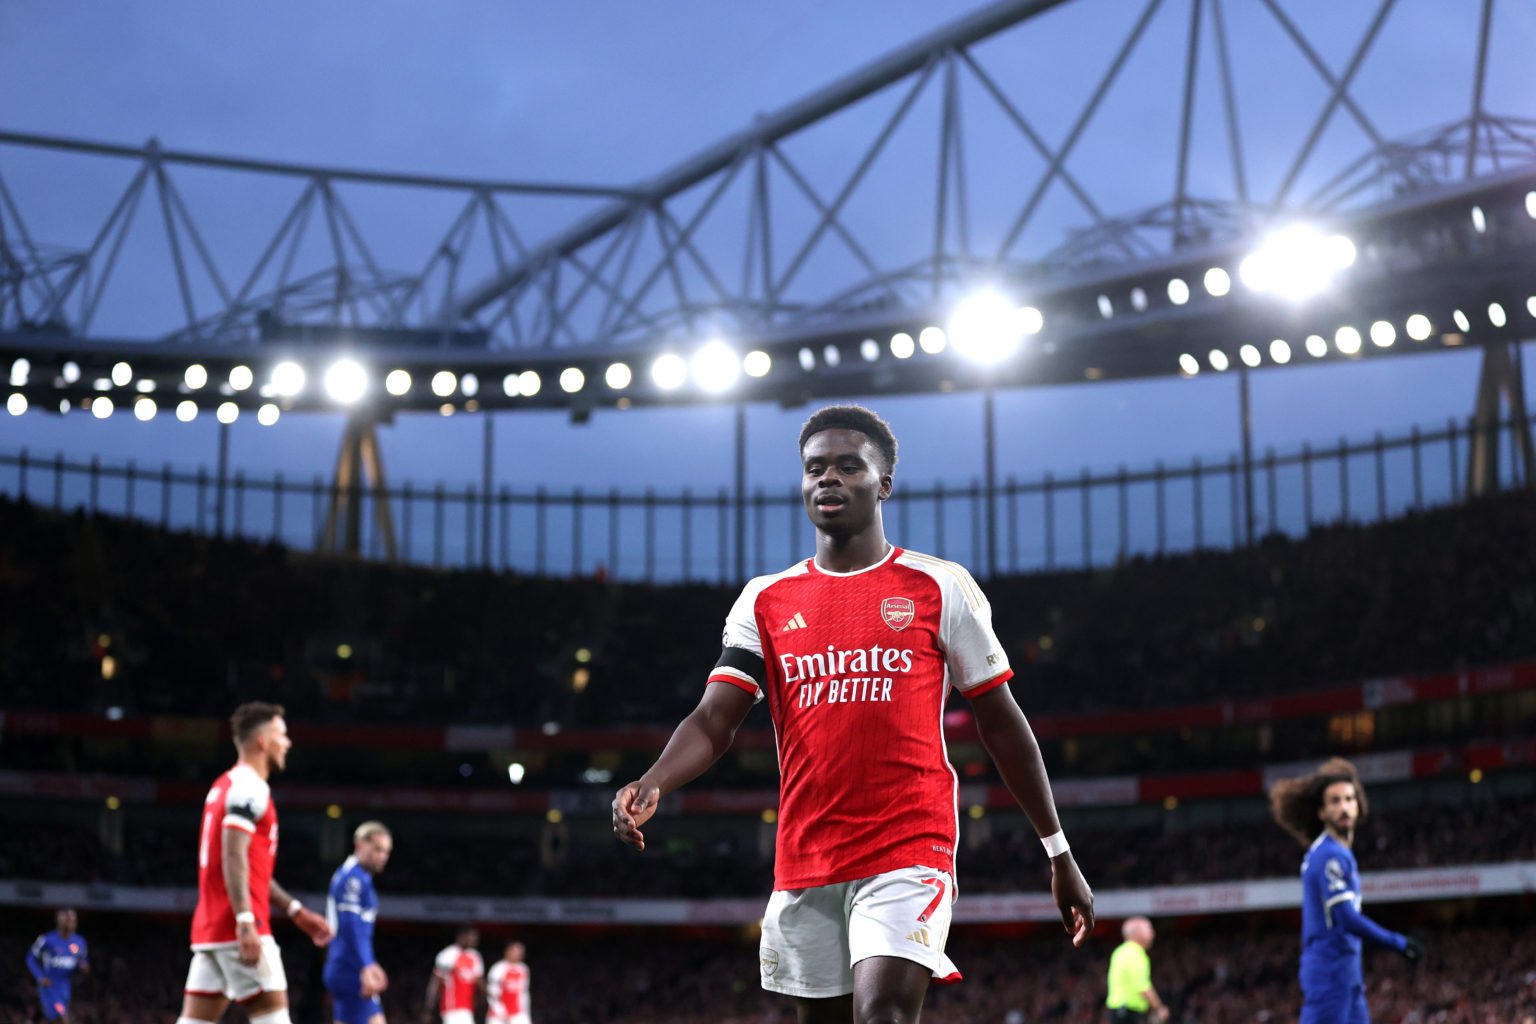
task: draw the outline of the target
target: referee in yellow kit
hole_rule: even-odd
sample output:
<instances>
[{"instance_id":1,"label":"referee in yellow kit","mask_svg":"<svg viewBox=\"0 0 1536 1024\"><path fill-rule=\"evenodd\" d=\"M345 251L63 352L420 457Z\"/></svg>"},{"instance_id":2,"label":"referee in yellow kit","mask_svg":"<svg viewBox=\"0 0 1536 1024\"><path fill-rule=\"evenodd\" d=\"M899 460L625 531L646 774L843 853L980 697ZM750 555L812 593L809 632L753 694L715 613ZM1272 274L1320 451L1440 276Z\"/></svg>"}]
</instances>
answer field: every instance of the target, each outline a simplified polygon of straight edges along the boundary
<instances>
[{"instance_id":1,"label":"referee in yellow kit","mask_svg":"<svg viewBox=\"0 0 1536 1024\"><path fill-rule=\"evenodd\" d=\"M1147 1020L1149 1015L1160 1024L1168 1019L1170 1013L1152 984L1149 952L1156 934L1147 917L1133 917L1123 922L1122 933L1124 940L1111 956L1108 974L1108 996L1106 1002L1110 1024L1137 1024Z\"/></svg>"}]
</instances>

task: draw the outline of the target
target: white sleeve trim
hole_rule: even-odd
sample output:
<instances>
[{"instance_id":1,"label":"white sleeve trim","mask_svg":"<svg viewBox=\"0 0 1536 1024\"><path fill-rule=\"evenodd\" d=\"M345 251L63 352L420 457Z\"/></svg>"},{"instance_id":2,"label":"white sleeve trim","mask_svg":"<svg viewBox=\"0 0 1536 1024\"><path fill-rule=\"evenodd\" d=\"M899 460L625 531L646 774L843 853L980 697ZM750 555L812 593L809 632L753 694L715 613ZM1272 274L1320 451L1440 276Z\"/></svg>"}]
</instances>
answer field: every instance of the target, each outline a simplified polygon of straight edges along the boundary
<instances>
[{"instance_id":1,"label":"white sleeve trim","mask_svg":"<svg viewBox=\"0 0 1536 1024\"><path fill-rule=\"evenodd\" d=\"M234 828L251 834L255 833L256 829L255 825L247 819L241 816L235 815L226 815L223 819L222 824L224 828Z\"/></svg>"},{"instance_id":2,"label":"white sleeve trim","mask_svg":"<svg viewBox=\"0 0 1536 1024\"><path fill-rule=\"evenodd\" d=\"M1325 903L1325 908L1329 908L1338 903L1348 900L1353 900L1356 894L1352 892L1344 892L1329 898Z\"/></svg>"}]
</instances>

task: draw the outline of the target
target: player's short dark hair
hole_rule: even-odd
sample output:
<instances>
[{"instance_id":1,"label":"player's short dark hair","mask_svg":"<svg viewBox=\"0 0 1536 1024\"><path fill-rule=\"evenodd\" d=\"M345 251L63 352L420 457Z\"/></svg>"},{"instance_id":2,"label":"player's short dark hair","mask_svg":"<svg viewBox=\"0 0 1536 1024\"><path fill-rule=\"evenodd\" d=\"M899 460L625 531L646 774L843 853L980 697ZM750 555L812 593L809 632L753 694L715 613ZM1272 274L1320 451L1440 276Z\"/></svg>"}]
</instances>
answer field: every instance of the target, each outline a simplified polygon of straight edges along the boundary
<instances>
[{"instance_id":1,"label":"player's short dark hair","mask_svg":"<svg viewBox=\"0 0 1536 1024\"><path fill-rule=\"evenodd\" d=\"M846 429L860 432L866 435L875 446L884 461L884 471L888 474L893 472L898 460L898 443L889 424L868 408L853 404L844 404L825 407L812 414L802 427L799 437L798 447L802 452L808 440L815 434L830 429Z\"/></svg>"},{"instance_id":2,"label":"player's short dark hair","mask_svg":"<svg viewBox=\"0 0 1536 1024\"><path fill-rule=\"evenodd\" d=\"M255 732L269 721L285 715L285 709L280 705L264 702L247 702L237 707L230 717L230 721L233 738L237 745L243 745Z\"/></svg>"},{"instance_id":3,"label":"player's short dark hair","mask_svg":"<svg viewBox=\"0 0 1536 1024\"><path fill-rule=\"evenodd\" d=\"M1355 766L1344 758L1331 758L1310 775L1279 780L1272 786L1269 794L1272 814L1275 821L1305 846L1309 846L1325 828L1318 815L1326 790L1333 784L1347 782L1353 785L1361 819L1366 816L1368 808L1365 790Z\"/></svg>"},{"instance_id":4,"label":"player's short dark hair","mask_svg":"<svg viewBox=\"0 0 1536 1024\"><path fill-rule=\"evenodd\" d=\"M458 926L455 931L455 940L462 939L471 934L478 934L478 929L476 925L468 923L463 923Z\"/></svg>"}]
</instances>

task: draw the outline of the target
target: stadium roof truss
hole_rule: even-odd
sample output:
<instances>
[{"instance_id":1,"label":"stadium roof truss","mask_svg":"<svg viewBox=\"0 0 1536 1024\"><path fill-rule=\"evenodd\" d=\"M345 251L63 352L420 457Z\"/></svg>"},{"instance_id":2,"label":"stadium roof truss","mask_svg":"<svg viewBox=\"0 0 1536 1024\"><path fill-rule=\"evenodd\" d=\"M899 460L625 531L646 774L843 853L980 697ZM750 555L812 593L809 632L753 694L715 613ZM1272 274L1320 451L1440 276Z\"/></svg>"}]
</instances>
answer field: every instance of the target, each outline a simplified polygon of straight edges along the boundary
<instances>
[{"instance_id":1,"label":"stadium roof truss","mask_svg":"<svg viewBox=\"0 0 1536 1024\"><path fill-rule=\"evenodd\" d=\"M1502 53L1523 62L1530 27L1487 0L1429 73L1391 35L1434 10L1412 0L1382 0L1350 8L1351 39L1319 32L1286 0L1008 0L982 8L769 115L650 179L629 187L468 180L294 165L0 132L0 355L30 362L20 388L45 407L117 387L109 367L131 360L133 378L197 401L331 408L320 389L275 397L260 375L282 357L317 364L349 351L378 370L407 369L414 380L404 393L372 398L392 409L571 407L719 400L699 388L658 384L645 367L665 352L688 360L711 338L768 355L728 396L793 403L813 397L1205 373L1323 359L1359 359L1527 336L1536 316L1536 119L1492 110L1489 64ZM1326 293L1299 304L1243 287L1239 267L1269 230L1298 221L1349 236L1359 256ZM1035 311L1032 333L1011 358L985 367L918 340L982 284ZM1465 89L1458 115L1399 133L1405 107L1393 83L1432 73L1439 96ZM29 199L44 178L78 189L77 210L104 209L91 224ZM189 389L183 371L195 361L221 381L237 366L255 366L257 387ZM1070 44L1082 74L1042 79L1035 54ZM426 382L444 369L454 376L446 395ZM259 227L234 238L235 210ZM551 384L527 387L529 370Z\"/></svg>"}]
</instances>

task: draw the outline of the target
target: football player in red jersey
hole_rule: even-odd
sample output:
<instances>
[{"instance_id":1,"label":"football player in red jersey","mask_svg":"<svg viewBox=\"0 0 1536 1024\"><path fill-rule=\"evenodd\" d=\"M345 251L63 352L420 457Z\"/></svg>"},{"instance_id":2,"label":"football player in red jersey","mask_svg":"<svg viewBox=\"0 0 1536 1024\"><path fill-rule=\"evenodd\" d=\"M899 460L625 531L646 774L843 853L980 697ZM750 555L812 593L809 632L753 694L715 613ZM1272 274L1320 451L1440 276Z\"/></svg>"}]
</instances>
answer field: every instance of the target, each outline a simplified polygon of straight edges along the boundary
<instances>
[{"instance_id":1,"label":"football player in red jersey","mask_svg":"<svg viewBox=\"0 0 1536 1024\"><path fill-rule=\"evenodd\" d=\"M799 1022L916 1022L930 981L958 981L960 973L944 954L954 898L954 852L958 837L958 781L944 747L942 712L951 688L967 696L980 734L1004 781L1038 833L1051 861L1053 896L1073 945L1082 945L1094 927L1093 898L1062 834L1040 749L1007 684L1013 673L991 627L990 606L969 573L955 563L895 547L885 539L880 505L890 496L898 445L888 425L867 408L834 405L814 413L800 432L803 504L817 532L815 557L747 584L727 618L722 653L697 708L678 726L658 760L640 779L621 788L613 801L613 829L620 841L644 850L644 827L663 798L706 771L726 750L755 700L767 700L776 732L781 779L774 889L765 913L760 953L762 986L796 999Z\"/></svg>"},{"instance_id":2,"label":"football player in red jersey","mask_svg":"<svg viewBox=\"0 0 1536 1024\"><path fill-rule=\"evenodd\" d=\"M268 784L271 775L284 769L291 744L282 706L252 701L237 708L231 716L232 735L239 756L235 765L216 780L205 799L199 849L199 897L192 924L192 955L178 1024L211 1024L220 1020L231 1000L241 1005L252 1024L289 1024L286 976L271 929L270 905L275 902L320 947L329 942L332 934L324 918L304 907L272 878L278 839L277 815Z\"/></svg>"}]
</instances>

